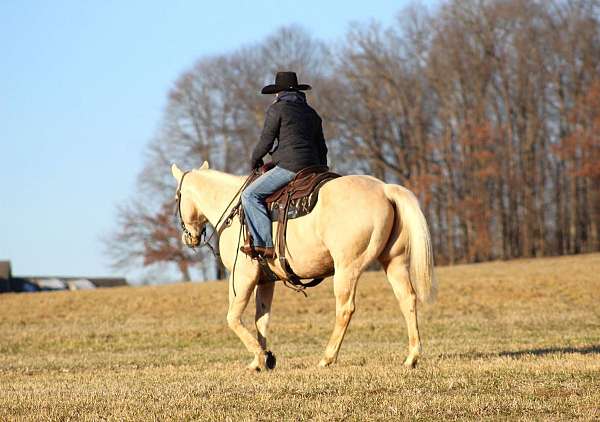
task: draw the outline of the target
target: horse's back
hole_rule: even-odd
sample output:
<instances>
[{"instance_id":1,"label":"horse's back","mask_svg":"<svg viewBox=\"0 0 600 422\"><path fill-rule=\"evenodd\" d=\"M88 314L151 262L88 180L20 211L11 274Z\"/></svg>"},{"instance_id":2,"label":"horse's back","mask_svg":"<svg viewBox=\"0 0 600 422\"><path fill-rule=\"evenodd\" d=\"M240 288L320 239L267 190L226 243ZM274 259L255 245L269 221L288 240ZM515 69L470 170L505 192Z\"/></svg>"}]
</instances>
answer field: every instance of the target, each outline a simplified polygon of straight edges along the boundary
<instances>
[{"instance_id":1,"label":"horse's back","mask_svg":"<svg viewBox=\"0 0 600 422\"><path fill-rule=\"evenodd\" d=\"M353 175L347 175L333 180L323 187L315 210L323 232L337 237L346 233L350 236L356 236L356 232L386 230L390 225L388 220L393 220L394 214L393 208L385 193L385 183L371 176Z\"/></svg>"}]
</instances>

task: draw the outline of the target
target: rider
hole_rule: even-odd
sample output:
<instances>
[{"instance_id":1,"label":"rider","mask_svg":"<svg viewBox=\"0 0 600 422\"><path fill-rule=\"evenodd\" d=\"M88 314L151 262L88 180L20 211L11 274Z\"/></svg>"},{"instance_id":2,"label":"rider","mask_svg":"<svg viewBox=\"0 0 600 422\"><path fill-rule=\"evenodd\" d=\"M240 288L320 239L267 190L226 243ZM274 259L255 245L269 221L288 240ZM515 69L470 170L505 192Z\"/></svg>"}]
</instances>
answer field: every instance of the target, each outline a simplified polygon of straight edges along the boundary
<instances>
[{"instance_id":1,"label":"rider","mask_svg":"<svg viewBox=\"0 0 600 422\"><path fill-rule=\"evenodd\" d=\"M265 198L292 180L297 172L307 167L327 164L327 150L323 134L321 118L315 110L307 104L306 97L302 91L311 89L310 85L298 84L296 72L277 72L274 84L265 86L262 90L261 94L276 94L274 101L267 110L262 134L251 156L251 169L260 168L263 164L263 157L269 152L275 166L260 176L247 187L242 194L241 199L252 241L242 246L239 250L252 257L259 255L270 260L275 257L272 236L272 223L264 202Z\"/></svg>"}]
</instances>

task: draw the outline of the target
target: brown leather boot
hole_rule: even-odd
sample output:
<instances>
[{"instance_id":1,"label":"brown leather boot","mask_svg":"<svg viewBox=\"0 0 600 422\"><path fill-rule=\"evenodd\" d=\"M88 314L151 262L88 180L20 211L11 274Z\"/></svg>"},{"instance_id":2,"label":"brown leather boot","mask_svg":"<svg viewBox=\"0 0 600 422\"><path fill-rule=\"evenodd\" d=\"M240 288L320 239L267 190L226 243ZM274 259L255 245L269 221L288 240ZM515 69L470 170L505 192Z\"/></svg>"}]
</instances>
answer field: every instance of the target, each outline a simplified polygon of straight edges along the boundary
<instances>
[{"instance_id":1,"label":"brown leather boot","mask_svg":"<svg viewBox=\"0 0 600 422\"><path fill-rule=\"evenodd\" d=\"M259 255L266 259L274 259L276 255L274 247L269 247L257 246L253 248Z\"/></svg>"},{"instance_id":2,"label":"brown leather boot","mask_svg":"<svg viewBox=\"0 0 600 422\"><path fill-rule=\"evenodd\" d=\"M252 245L252 244L247 243L240 247L240 251L247 255L248 256L253 259L258 257L257 251Z\"/></svg>"}]
</instances>

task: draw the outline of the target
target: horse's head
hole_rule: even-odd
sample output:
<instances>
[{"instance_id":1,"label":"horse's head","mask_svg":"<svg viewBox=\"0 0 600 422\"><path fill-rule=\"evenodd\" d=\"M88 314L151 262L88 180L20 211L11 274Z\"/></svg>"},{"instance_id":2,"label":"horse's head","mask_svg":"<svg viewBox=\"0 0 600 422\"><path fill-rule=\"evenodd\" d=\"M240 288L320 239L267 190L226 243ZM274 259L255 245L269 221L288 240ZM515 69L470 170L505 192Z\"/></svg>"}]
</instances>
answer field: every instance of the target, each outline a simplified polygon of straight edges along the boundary
<instances>
[{"instance_id":1,"label":"horse's head","mask_svg":"<svg viewBox=\"0 0 600 422\"><path fill-rule=\"evenodd\" d=\"M190 247L197 247L200 243L202 233L207 222L206 216L202 213L198 206L195 196L194 190L190 185L191 179L186 178L191 171L182 172L175 163L171 169L174 177L177 181L177 185L176 198L181 227L183 231L182 236L182 240L184 244ZM208 162L205 161L199 170L201 170L209 168Z\"/></svg>"}]
</instances>

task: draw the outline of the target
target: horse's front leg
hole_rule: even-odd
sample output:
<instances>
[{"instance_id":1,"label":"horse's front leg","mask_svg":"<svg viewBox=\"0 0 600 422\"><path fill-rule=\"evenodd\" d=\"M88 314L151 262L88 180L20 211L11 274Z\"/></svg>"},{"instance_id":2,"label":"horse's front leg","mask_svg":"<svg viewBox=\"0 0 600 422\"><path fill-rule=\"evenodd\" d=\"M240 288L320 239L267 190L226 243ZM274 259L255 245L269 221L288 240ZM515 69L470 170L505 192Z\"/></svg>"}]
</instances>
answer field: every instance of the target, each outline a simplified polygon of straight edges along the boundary
<instances>
[{"instance_id":1,"label":"horse's front leg","mask_svg":"<svg viewBox=\"0 0 600 422\"><path fill-rule=\"evenodd\" d=\"M235 271L235 280L232 274L229 279L229 308L227 316L228 325L240 339L249 351L254 354L254 359L248 366L250 369L257 370L265 369L266 353L257 340L243 324L241 317L249 301L257 282L257 275L251 276L243 274L241 271Z\"/></svg>"},{"instance_id":2,"label":"horse's front leg","mask_svg":"<svg viewBox=\"0 0 600 422\"><path fill-rule=\"evenodd\" d=\"M257 340L264 351L266 351L266 367L269 369L274 369L276 362L275 356L269 351L267 351L267 334L271 307L275 284L274 282L265 282L267 283L257 285L256 290L256 298L255 296L256 307L255 322L257 334Z\"/></svg>"}]
</instances>

